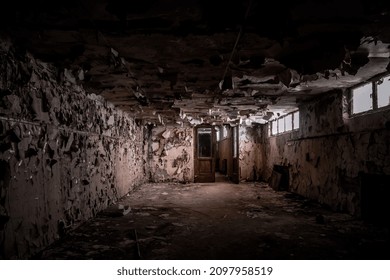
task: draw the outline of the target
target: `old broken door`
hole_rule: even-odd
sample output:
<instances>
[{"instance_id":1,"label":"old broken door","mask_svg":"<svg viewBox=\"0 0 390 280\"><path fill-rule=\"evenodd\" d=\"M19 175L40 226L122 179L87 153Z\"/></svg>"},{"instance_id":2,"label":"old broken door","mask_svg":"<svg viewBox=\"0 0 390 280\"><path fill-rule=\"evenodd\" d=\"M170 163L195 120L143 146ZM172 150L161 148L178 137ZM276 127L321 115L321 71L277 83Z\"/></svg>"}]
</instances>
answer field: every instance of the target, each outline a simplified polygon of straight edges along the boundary
<instances>
[{"instance_id":1,"label":"old broken door","mask_svg":"<svg viewBox=\"0 0 390 280\"><path fill-rule=\"evenodd\" d=\"M214 127L210 126L203 125L195 127L195 137L194 160L194 181L199 183L204 182L215 182L215 132Z\"/></svg>"}]
</instances>

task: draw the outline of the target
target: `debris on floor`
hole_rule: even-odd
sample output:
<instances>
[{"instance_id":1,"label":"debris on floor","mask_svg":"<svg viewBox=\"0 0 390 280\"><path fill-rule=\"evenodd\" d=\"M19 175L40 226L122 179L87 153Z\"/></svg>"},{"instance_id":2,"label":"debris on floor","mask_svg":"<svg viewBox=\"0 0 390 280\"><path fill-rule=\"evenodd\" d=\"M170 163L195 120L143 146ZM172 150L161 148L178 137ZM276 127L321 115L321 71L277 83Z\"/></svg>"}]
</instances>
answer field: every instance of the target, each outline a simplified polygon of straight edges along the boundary
<instances>
[{"instance_id":1,"label":"debris on floor","mask_svg":"<svg viewBox=\"0 0 390 280\"><path fill-rule=\"evenodd\" d=\"M94 219L86 223L37 255L35 259L386 259L390 259L389 240L389 229L365 223L347 214L333 212L316 203L284 191L276 191L262 183L249 183L233 184L224 182L211 184L188 184L184 189L182 185L166 183L162 184L147 184L125 197L117 204L103 212ZM155 197L156 193L170 192L168 196ZM122 214L124 209L132 209L126 215Z\"/></svg>"}]
</instances>

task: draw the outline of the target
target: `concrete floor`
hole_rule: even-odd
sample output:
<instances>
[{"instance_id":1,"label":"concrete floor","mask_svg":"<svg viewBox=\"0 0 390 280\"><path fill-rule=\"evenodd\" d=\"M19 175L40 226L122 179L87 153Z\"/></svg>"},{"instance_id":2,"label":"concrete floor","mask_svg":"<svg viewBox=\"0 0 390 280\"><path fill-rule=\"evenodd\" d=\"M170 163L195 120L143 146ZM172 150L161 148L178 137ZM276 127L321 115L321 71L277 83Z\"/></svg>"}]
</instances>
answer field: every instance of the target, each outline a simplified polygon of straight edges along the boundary
<instances>
[{"instance_id":1,"label":"concrete floor","mask_svg":"<svg viewBox=\"0 0 390 280\"><path fill-rule=\"evenodd\" d=\"M38 259L390 259L389 240L389 230L382 226L374 226L355 219L347 214L335 213L322 207L316 203L287 192L276 192L265 183L242 183L238 185L227 182L191 184L166 183L162 184L146 184L88 222L68 234L60 240L33 258Z\"/></svg>"}]
</instances>

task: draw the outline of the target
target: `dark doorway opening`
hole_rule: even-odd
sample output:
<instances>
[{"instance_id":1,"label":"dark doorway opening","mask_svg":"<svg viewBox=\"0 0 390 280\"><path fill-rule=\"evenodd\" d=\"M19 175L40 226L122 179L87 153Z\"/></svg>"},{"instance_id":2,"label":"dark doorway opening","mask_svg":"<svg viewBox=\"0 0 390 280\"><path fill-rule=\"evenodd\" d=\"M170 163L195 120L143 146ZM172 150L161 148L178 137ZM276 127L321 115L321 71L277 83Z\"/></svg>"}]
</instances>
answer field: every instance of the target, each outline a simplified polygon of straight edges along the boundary
<instances>
[{"instance_id":1,"label":"dark doorway opening","mask_svg":"<svg viewBox=\"0 0 390 280\"><path fill-rule=\"evenodd\" d=\"M273 189L277 191L284 190L288 190L289 186L289 170L288 166L278 165L274 165L272 173L269 184Z\"/></svg>"},{"instance_id":2,"label":"dark doorway opening","mask_svg":"<svg viewBox=\"0 0 390 280\"><path fill-rule=\"evenodd\" d=\"M390 225L390 220L388 216L390 212L390 205L389 201L390 195L390 175L384 175L374 174L360 173L361 183L361 216L364 220L378 224L386 225Z\"/></svg>"}]
</instances>

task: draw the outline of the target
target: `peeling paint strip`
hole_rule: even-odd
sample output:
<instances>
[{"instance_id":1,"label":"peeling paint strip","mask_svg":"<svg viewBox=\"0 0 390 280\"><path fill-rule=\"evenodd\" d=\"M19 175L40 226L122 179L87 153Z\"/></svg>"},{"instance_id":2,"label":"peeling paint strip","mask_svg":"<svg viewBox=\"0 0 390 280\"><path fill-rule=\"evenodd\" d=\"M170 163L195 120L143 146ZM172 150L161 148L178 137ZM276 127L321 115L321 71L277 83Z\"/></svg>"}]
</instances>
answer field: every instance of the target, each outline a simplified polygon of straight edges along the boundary
<instances>
[{"instance_id":1,"label":"peeling paint strip","mask_svg":"<svg viewBox=\"0 0 390 280\"><path fill-rule=\"evenodd\" d=\"M51 128L55 128L61 131L69 132L74 133L87 135L102 136L105 138L120 140L126 140L129 138L125 137L118 137L105 135L92 132L87 132L73 129L65 127L55 126L50 123L42 122L40 123L23 120L16 119L8 117L4 117L0 116L0 120L4 120L5 121L18 123L25 124L42 127L42 126L46 126Z\"/></svg>"}]
</instances>

